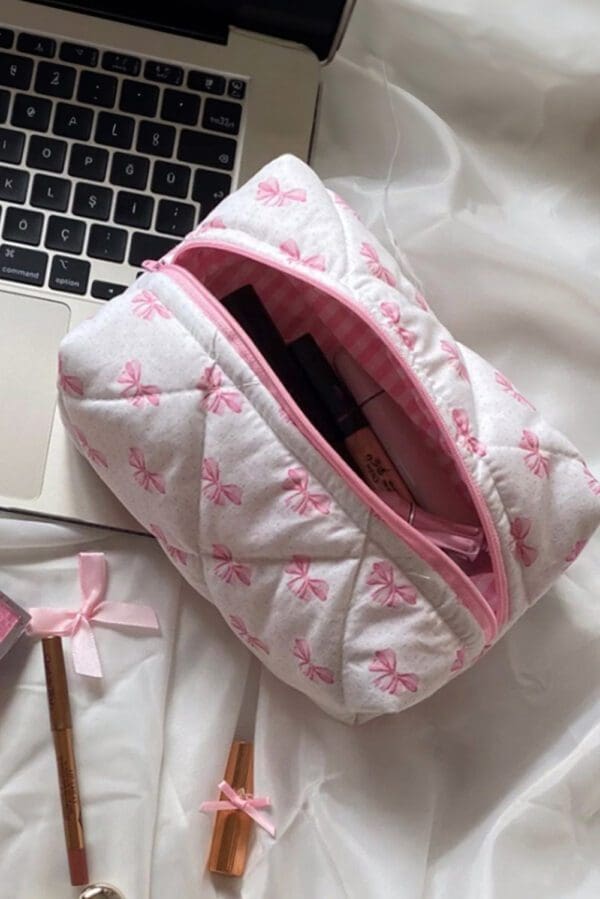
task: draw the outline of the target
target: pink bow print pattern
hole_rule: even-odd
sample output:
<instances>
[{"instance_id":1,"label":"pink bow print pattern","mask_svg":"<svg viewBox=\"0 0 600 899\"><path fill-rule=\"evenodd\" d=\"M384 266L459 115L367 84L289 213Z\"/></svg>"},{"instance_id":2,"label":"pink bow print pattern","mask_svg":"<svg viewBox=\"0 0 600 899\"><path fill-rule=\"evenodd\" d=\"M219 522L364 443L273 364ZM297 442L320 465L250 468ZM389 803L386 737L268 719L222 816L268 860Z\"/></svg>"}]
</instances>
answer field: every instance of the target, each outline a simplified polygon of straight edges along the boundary
<instances>
[{"instance_id":1,"label":"pink bow print pattern","mask_svg":"<svg viewBox=\"0 0 600 899\"><path fill-rule=\"evenodd\" d=\"M310 492L308 473L300 468L293 467L287 470L288 477L283 484L283 489L291 492L285 501L287 506L300 515L307 515L314 511L320 514L327 515L331 512L331 499L326 493Z\"/></svg>"},{"instance_id":2,"label":"pink bow print pattern","mask_svg":"<svg viewBox=\"0 0 600 899\"><path fill-rule=\"evenodd\" d=\"M58 385L60 390L65 393L74 396L84 396L84 391L83 384L80 378L67 374L64 370L64 366L62 358L59 355L58 366Z\"/></svg>"},{"instance_id":3,"label":"pink bow print pattern","mask_svg":"<svg viewBox=\"0 0 600 899\"><path fill-rule=\"evenodd\" d=\"M229 619L232 627L243 641L244 640L251 648L259 650L268 655L269 653L269 648L267 644L258 637L251 634L248 630L244 620L240 617L232 614Z\"/></svg>"},{"instance_id":4,"label":"pink bow print pattern","mask_svg":"<svg viewBox=\"0 0 600 899\"><path fill-rule=\"evenodd\" d=\"M43 607L30 609L31 619L28 632L36 636L46 636L53 635L70 637L74 669L79 675L102 678L102 669L92 625L97 624L143 629L159 633L159 623L155 612L150 607L128 603L106 601L107 573L106 559L104 553L81 553L78 558L81 595L81 606L79 610L48 608Z\"/></svg>"},{"instance_id":5,"label":"pink bow print pattern","mask_svg":"<svg viewBox=\"0 0 600 899\"><path fill-rule=\"evenodd\" d=\"M169 542L163 530L157 524L150 524L149 529L160 543L163 545L168 554L174 561L178 562L184 566L187 566L188 558L188 553Z\"/></svg>"},{"instance_id":6,"label":"pink bow print pattern","mask_svg":"<svg viewBox=\"0 0 600 899\"><path fill-rule=\"evenodd\" d=\"M539 438L531 431L525 429L522 433L519 448L526 450L526 454L524 458L525 464L534 475L542 479L548 476L549 468L549 457L540 448Z\"/></svg>"},{"instance_id":7,"label":"pink bow print pattern","mask_svg":"<svg viewBox=\"0 0 600 899\"><path fill-rule=\"evenodd\" d=\"M333 200L335 204L346 211L352 215L360 221L360 218L357 212L339 195L333 191L328 191Z\"/></svg>"},{"instance_id":8,"label":"pink bow print pattern","mask_svg":"<svg viewBox=\"0 0 600 899\"><path fill-rule=\"evenodd\" d=\"M293 202L306 202L306 191L300 188L294 188L286 190L282 189L277 178L273 177L269 177L268 179L259 183L256 196L257 200L268 206L272 206L281 207L286 206Z\"/></svg>"},{"instance_id":9,"label":"pink bow print pattern","mask_svg":"<svg viewBox=\"0 0 600 899\"><path fill-rule=\"evenodd\" d=\"M129 448L128 464L134 469L134 479L138 485L148 492L156 492L162 494L166 493L165 481L161 473L150 471L146 465L144 453L138 448Z\"/></svg>"},{"instance_id":10,"label":"pink bow print pattern","mask_svg":"<svg viewBox=\"0 0 600 899\"><path fill-rule=\"evenodd\" d=\"M590 489L594 495L600 495L600 482L593 474L589 468L586 464L582 462L584 472L588 485Z\"/></svg>"},{"instance_id":11,"label":"pink bow print pattern","mask_svg":"<svg viewBox=\"0 0 600 899\"><path fill-rule=\"evenodd\" d=\"M308 641L302 638L295 638L293 648L293 654L298 661L298 665L301 672L311 681L319 680L327 684L334 684L334 675L330 668L316 665L312 662L311 651Z\"/></svg>"},{"instance_id":12,"label":"pink bow print pattern","mask_svg":"<svg viewBox=\"0 0 600 899\"><path fill-rule=\"evenodd\" d=\"M202 489L202 493L212 502L216 505L220 506L224 506L229 502L239 506L242 501L242 490L238 485L232 484L224 484L221 480L219 463L214 459L206 458L202 464L201 474L202 480L206 482Z\"/></svg>"},{"instance_id":13,"label":"pink bow print pattern","mask_svg":"<svg viewBox=\"0 0 600 899\"><path fill-rule=\"evenodd\" d=\"M532 523L531 519L524 517L517 517L510 523L511 547L517 559L526 567L530 567L536 560L538 556L538 552L536 548L526 543L532 527Z\"/></svg>"},{"instance_id":14,"label":"pink bow print pattern","mask_svg":"<svg viewBox=\"0 0 600 899\"><path fill-rule=\"evenodd\" d=\"M72 431L75 437L88 459L94 464L99 465L107 469L110 467L104 454L90 445L84 433L79 429L73 426Z\"/></svg>"},{"instance_id":15,"label":"pink bow print pattern","mask_svg":"<svg viewBox=\"0 0 600 899\"><path fill-rule=\"evenodd\" d=\"M496 381L504 391L514 398L518 403L525 405L534 410L534 407L530 401L526 399L502 373L496 370L494 374Z\"/></svg>"},{"instance_id":16,"label":"pink bow print pattern","mask_svg":"<svg viewBox=\"0 0 600 899\"><path fill-rule=\"evenodd\" d=\"M422 294L417 290L414 297L415 301L424 311L429 312L429 307L425 299Z\"/></svg>"},{"instance_id":17,"label":"pink bow print pattern","mask_svg":"<svg viewBox=\"0 0 600 899\"><path fill-rule=\"evenodd\" d=\"M204 370L202 377L196 386L204 394L200 402L200 408L218 415L222 415L228 410L238 413L242 411L242 400L240 395L236 390L223 388L223 373L215 363Z\"/></svg>"},{"instance_id":18,"label":"pink bow print pattern","mask_svg":"<svg viewBox=\"0 0 600 899\"><path fill-rule=\"evenodd\" d=\"M407 348L413 350L416 343L417 338L415 333L406 328L401 325L401 318L400 307L396 302L381 302L379 307L382 313Z\"/></svg>"},{"instance_id":19,"label":"pink bow print pattern","mask_svg":"<svg viewBox=\"0 0 600 899\"><path fill-rule=\"evenodd\" d=\"M443 339L440 343L441 348L450 358L457 374L461 378L467 381L471 381L461 355L456 345Z\"/></svg>"},{"instance_id":20,"label":"pink bow print pattern","mask_svg":"<svg viewBox=\"0 0 600 899\"><path fill-rule=\"evenodd\" d=\"M120 395L137 408L141 408L146 404L157 407L160 401L159 398L161 391L156 385L145 385L141 383L141 379L142 375L140 362L136 360L131 360L125 363L123 370L116 382L125 386Z\"/></svg>"},{"instance_id":21,"label":"pink bow print pattern","mask_svg":"<svg viewBox=\"0 0 600 899\"><path fill-rule=\"evenodd\" d=\"M360 255L367 260L367 267L370 273L390 286L396 287L396 280L391 271L384 267L375 248L367 242L362 242L360 250Z\"/></svg>"},{"instance_id":22,"label":"pink bow print pattern","mask_svg":"<svg viewBox=\"0 0 600 899\"><path fill-rule=\"evenodd\" d=\"M208 231L212 229L224 229L227 227L225 223L222 218L217 216L206 220L198 227L194 233L202 233Z\"/></svg>"},{"instance_id":23,"label":"pink bow print pattern","mask_svg":"<svg viewBox=\"0 0 600 899\"><path fill-rule=\"evenodd\" d=\"M417 592L412 586L405 584L400 584L396 582L394 569L391 563L386 561L376 561L373 565L366 581L367 585L377 587L370 595L373 602L385 607L398 608L403 602L411 605L417 604Z\"/></svg>"},{"instance_id":24,"label":"pink bow print pattern","mask_svg":"<svg viewBox=\"0 0 600 899\"><path fill-rule=\"evenodd\" d=\"M138 318L149 321L153 320L155 316L165 319L169 319L172 317L171 313L159 300L156 295L148 290L143 290L133 296L131 303L134 313Z\"/></svg>"},{"instance_id":25,"label":"pink bow print pattern","mask_svg":"<svg viewBox=\"0 0 600 899\"><path fill-rule=\"evenodd\" d=\"M293 555L291 562L283 569L286 573L292 575L285 584L299 599L307 603L314 597L323 602L328 599L329 586L326 580L310 577L310 571L311 559L307 557L299 555Z\"/></svg>"},{"instance_id":26,"label":"pink bow print pattern","mask_svg":"<svg viewBox=\"0 0 600 899\"><path fill-rule=\"evenodd\" d=\"M456 650L455 658L451 666L451 672L455 672L459 671L463 669L465 664L465 649L461 647Z\"/></svg>"},{"instance_id":27,"label":"pink bow print pattern","mask_svg":"<svg viewBox=\"0 0 600 899\"><path fill-rule=\"evenodd\" d=\"M482 457L486 455L487 451L483 443L474 436L472 432L469 418L465 410L461 409L456 409L452 411L452 417L455 424L457 434L457 438L467 450L473 454Z\"/></svg>"},{"instance_id":28,"label":"pink bow print pattern","mask_svg":"<svg viewBox=\"0 0 600 899\"><path fill-rule=\"evenodd\" d=\"M213 544L212 551L213 558L217 563L214 568L215 575L229 585L238 581L245 586L251 586L252 572L250 566L245 564L233 561L232 554L228 547L222 544Z\"/></svg>"},{"instance_id":29,"label":"pink bow print pattern","mask_svg":"<svg viewBox=\"0 0 600 899\"><path fill-rule=\"evenodd\" d=\"M379 690L395 695L403 688L413 693L418 690L418 677L411 673L398 673L396 654L391 648L376 651L368 670L379 675L372 682Z\"/></svg>"},{"instance_id":30,"label":"pink bow print pattern","mask_svg":"<svg viewBox=\"0 0 600 899\"><path fill-rule=\"evenodd\" d=\"M303 258L301 258L301 253L297 243L293 239L289 239L281 244L279 249L289 258L290 262L300 263L301 264L319 271L326 271L326 262L324 256L319 254Z\"/></svg>"},{"instance_id":31,"label":"pink bow print pattern","mask_svg":"<svg viewBox=\"0 0 600 899\"><path fill-rule=\"evenodd\" d=\"M569 552L565 558L566 563L570 564L576 560L587 544L587 540L578 540L574 545Z\"/></svg>"}]
</instances>

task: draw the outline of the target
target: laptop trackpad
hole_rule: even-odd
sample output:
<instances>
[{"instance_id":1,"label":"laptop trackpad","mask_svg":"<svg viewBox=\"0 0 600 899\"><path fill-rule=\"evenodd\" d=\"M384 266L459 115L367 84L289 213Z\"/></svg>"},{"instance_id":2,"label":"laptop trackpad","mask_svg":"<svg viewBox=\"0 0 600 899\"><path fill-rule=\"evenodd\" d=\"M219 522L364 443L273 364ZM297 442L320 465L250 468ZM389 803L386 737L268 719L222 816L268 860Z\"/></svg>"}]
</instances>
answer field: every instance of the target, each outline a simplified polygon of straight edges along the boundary
<instances>
[{"instance_id":1,"label":"laptop trackpad","mask_svg":"<svg viewBox=\"0 0 600 899\"><path fill-rule=\"evenodd\" d=\"M69 329L70 308L62 303L2 291L0 298L0 495L32 500L41 493L46 458L56 403L57 359L59 342Z\"/></svg>"}]
</instances>

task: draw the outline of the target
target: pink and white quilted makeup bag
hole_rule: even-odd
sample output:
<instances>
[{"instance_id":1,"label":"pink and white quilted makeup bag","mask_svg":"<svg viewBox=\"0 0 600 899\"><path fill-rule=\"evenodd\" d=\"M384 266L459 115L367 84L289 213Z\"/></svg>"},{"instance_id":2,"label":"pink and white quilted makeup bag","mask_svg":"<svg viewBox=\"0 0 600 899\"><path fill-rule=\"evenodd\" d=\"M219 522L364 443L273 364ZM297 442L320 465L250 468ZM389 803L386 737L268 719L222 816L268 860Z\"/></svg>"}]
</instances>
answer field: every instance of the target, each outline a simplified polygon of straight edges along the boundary
<instances>
[{"instance_id":1,"label":"pink and white quilted makeup bag","mask_svg":"<svg viewBox=\"0 0 600 899\"><path fill-rule=\"evenodd\" d=\"M467 348L457 344L353 211L298 159L286 155L273 162L217 207L207 220L123 293L64 339L60 360L60 401L64 420L81 452L131 513L155 536L184 577L219 609L228 624L269 669L336 717L356 722L405 708L426 697L477 660L574 560L600 520L600 485L570 442L548 424L504 376ZM286 341L309 331L328 355L341 346L377 381L407 416L414 435L436 455L466 520L480 524L486 541L476 563L458 561L393 511L353 470L312 425L219 299L246 284L253 285Z\"/></svg>"}]
</instances>

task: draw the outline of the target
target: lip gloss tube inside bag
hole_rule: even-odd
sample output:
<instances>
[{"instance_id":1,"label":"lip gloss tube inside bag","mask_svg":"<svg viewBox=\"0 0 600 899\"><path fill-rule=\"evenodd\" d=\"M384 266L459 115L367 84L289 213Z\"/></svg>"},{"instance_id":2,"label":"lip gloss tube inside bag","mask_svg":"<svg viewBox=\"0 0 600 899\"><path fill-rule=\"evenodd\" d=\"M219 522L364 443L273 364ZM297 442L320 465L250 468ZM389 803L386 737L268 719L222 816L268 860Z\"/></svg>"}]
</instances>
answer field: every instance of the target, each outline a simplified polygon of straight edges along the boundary
<instances>
[{"instance_id":1,"label":"lip gloss tube inside bag","mask_svg":"<svg viewBox=\"0 0 600 899\"><path fill-rule=\"evenodd\" d=\"M438 516L464 522L472 518L472 511L456 490L448 490L448 473L440 466L435 453L422 439L415 439L415 427L401 408L354 359L347 351L341 349L336 352L333 362L335 369L344 382L408 486L416 502L423 509Z\"/></svg>"},{"instance_id":2,"label":"lip gloss tube inside bag","mask_svg":"<svg viewBox=\"0 0 600 899\"><path fill-rule=\"evenodd\" d=\"M397 494L400 499L412 504L413 497L377 437L370 428L366 419L343 383L336 377L335 373L313 337L306 334L287 345L301 365L308 379L327 406L344 440L345 446L365 479L378 495L386 493Z\"/></svg>"},{"instance_id":3,"label":"lip gloss tube inside bag","mask_svg":"<svg viewBox=\"0 0 600 899\"><path fill-rule=\"evenodd\" d=\"M483 534L481 528L459 524L425 512L415 504L412 496L378 437L369 426L365 417L344 383L339 379L314 339L308 334L288 344L302 365L309 379L327 404L344 438L346 446L364 477L374 491L398 514L441 548L454 552L472 561L476 558L482 547ZM391 418L397 407L387 412Z\"/></svg>"}]
</instances>

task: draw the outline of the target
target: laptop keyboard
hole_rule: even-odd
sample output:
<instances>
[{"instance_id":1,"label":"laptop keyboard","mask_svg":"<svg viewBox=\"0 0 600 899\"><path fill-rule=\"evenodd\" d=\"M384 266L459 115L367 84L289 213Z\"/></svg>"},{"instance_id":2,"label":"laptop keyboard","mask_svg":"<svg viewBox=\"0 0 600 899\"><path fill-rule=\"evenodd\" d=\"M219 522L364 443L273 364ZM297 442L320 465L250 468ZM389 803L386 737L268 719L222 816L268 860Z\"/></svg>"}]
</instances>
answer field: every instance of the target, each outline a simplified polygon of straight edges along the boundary
<instances>
[{"instance_id":1,"label":"laptop keyboard","mask_svg":"<svg viewBox=\"0 0 600 899\"><path fill-rule=\"evenodd\" d=\"M130 277L126 264L137 269L143 261L163 255L202 220L231 190L237 147L243 122L244 79L184 68L175 64L132 56L108 49L0 28L0 279L106 300L122 291ZM98 263L125 263L121 284L99 278Z\"/></svg>"}]
</instances>

